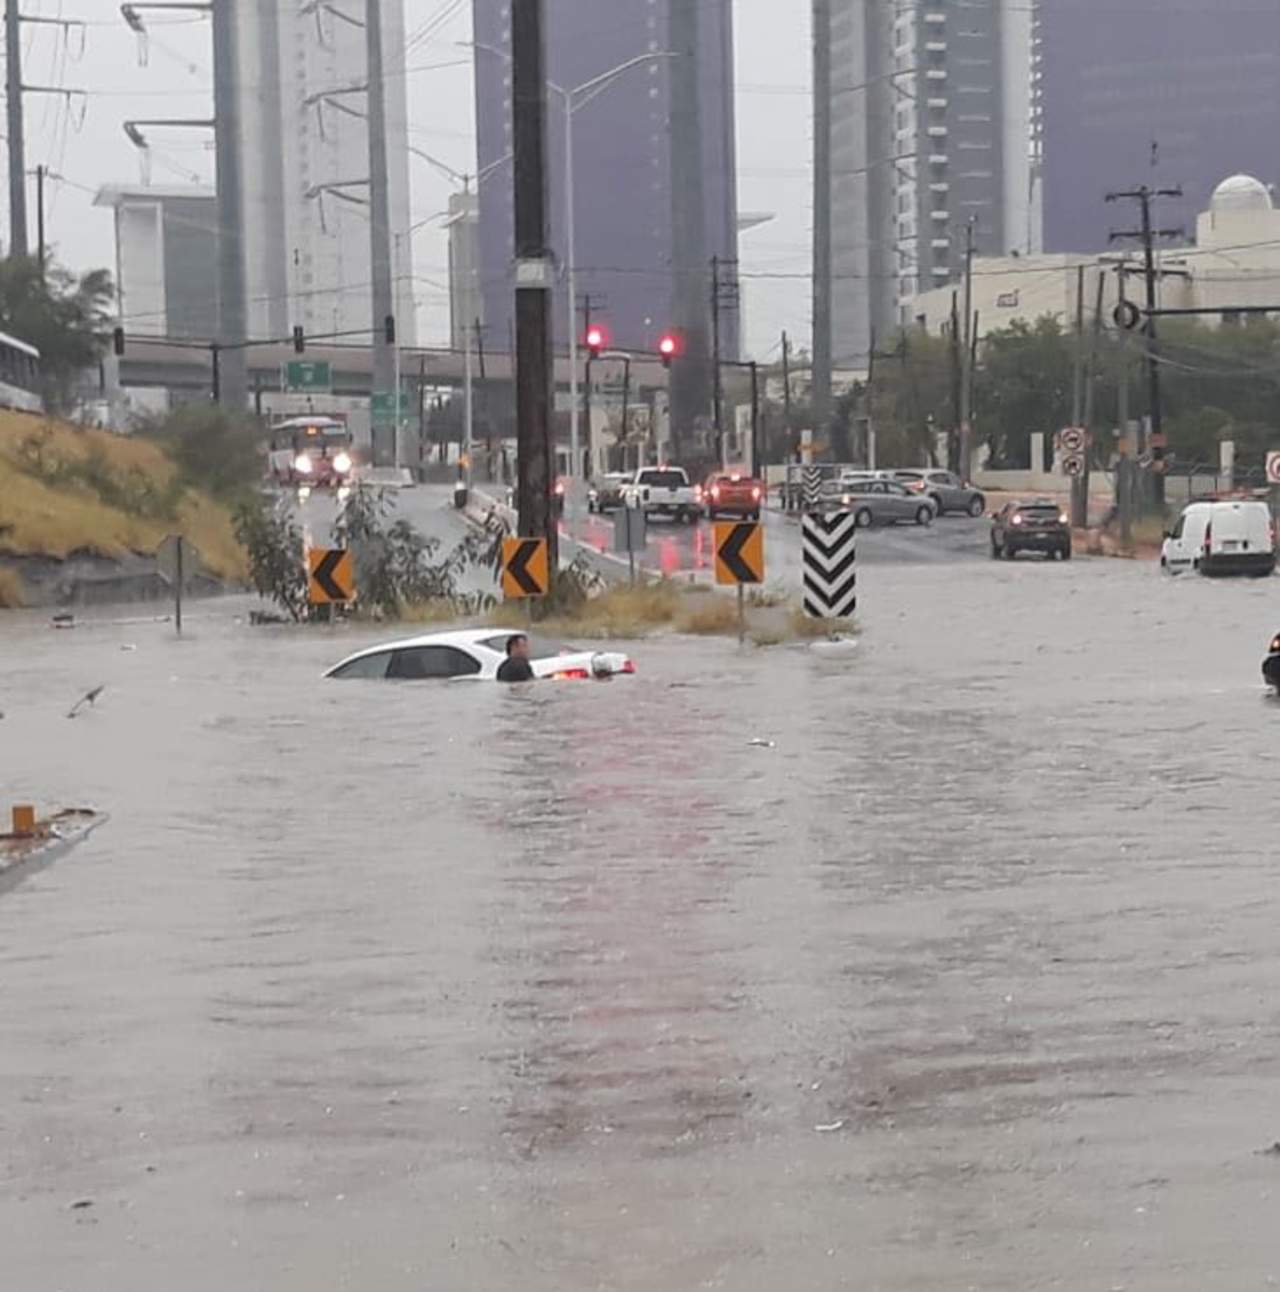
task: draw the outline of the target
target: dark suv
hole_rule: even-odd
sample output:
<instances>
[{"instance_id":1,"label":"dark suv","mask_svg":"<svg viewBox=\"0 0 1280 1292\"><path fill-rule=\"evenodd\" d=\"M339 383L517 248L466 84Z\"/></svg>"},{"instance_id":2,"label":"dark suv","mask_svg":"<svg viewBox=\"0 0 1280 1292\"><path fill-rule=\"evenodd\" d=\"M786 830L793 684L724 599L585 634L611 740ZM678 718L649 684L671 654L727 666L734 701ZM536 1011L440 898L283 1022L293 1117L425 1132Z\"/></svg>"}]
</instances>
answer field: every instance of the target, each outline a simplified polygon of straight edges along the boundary
<instances>
[{"instance_id":1,"label":"dark suv","mask_svg":"<svg viewBox=\"0 0 1280 1292\"><path fill-rule=\"evenodd\" d=\"M1051 499L1010 502L994 514L991 533L991 553L993 559L1012 559L1021 551L1041 552L1047 557L1068 560L1072 557L1072 538L1068 515Z\"/></svg>"}]
</instances>

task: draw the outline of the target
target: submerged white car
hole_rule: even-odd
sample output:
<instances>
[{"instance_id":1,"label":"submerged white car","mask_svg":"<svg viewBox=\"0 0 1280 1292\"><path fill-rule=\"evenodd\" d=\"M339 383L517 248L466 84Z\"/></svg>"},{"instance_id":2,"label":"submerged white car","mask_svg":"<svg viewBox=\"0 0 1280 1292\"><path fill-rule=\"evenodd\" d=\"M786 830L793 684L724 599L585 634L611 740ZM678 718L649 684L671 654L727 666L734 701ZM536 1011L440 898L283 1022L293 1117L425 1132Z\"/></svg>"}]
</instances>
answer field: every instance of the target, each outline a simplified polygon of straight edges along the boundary
<instances>
[{"instance_id":1,"label":"submerged white car","mask_svg":"<svg viewBox=\"0 0 1280 1292\"><path fill-rule=\"evenodd\" d=\"M507 643L512 636L530 636L530 661L535 678L555 680L604 679L636 672L632 659L620 653L583 651L550 643L516 629L479 628L426 635L370 647L351 655L325 673L327 678L412 680L444 679L496 680L498 669L506 658Z\"/></svg>"}]
</instances>

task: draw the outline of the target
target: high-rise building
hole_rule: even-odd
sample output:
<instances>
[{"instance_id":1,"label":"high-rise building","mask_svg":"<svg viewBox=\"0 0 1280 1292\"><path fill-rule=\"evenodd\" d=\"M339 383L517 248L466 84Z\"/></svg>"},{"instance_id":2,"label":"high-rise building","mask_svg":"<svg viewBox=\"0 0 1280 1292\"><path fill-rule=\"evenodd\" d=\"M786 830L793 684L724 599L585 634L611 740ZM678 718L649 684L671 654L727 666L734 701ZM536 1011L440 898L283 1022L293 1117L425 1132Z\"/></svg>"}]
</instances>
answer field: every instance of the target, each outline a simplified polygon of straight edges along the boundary
<instances>
[{"instance_id":1,"label":"high-rise building","mask_svg":"<svg viewBox=\"0 0 1280 1292\"><path fill-rule=\"evenodd\" d=\"M218 335L218 232L216 198L213 189L187 186L106 185L97 193L94 205L114 210L116 256L115 275L120 316L130 334L206 341Z\"/></svg>"},{"instance_id":2,"label":"high-rise building","mask_svg":"<svg viewBox=\"0 0 1280 1292\"><path fill-rule=\"evenodd\" d=\"M448 235L448 280L450 307L450 347L455 350L463 349L467 342L467 331L484 322L483 300L479 290L479 199L475 193L469 190L450 195L446 220Z\"/></svg>"},{"instance_id":3,"label":"high-rise building","mask_svg":"<svg viewBox=\"0 0 1280 1292\"><path fill-rule=\"evenodd\" d=\"M833 366L856 372L866 368L873 337L885 338L906 321L907 307L918 291L956 281L962 273L969 224L978 255L1037 249L1031 169L1031 76L1032 22L1028 3L980 0L831 0L831 85L828 105L831 128L831 285Z\"/></svg>"},{"instance_id":4,"label":"high-rise building","mask_svg":"<svg viewBox=\"0 0 1280 1292\"><path fill-rule=\"evenodd\" d=\"M367 89L364 0L327 0L322 4L247 3L237 7L238 83L249 335L284 337L295 324L314 334L371 327L371 263L366 102ZM403 0L383 0L382 17L393 272L396 278L396 314L400 341L412 343L415 333L409 236L409 184Z\"/></svg>"},{"instance_id":5,"label":"high-rise building","mask_svg":"<svg viewBox=\"0 0 1280 1292\"><path fill-rule=\"evenodd\" d=\"M706 314L710 313L710 257L735 261L737 240L731 0L696 0L696 70L698 137L672 127L674 67L670 58L673 9L692 0L561 0L546 7L547 76L558 89L549 92L547 123L551 235L558 264L566 264L565 94L632 60L657 55L579 97L573 119L577 286L614 346L653 350L674 319L675 259L691 251L676 247L674 231L690 195L672 176L692 173L702 176L702 229L691 231ZM489 342L495 349L509 349L513 308L513 208L509 168L497 165L511 150L510 0L474 0L475 59L479 174L487 176L479 186L479 275ZM562 274L552 324L558 349L565 348L568 306ZM737 357L738 317L730 308L723 315L724 354Z\"/></svg>"},{"instance_id":6,"label":"high-rise building","mask_svg":"<svg viewBox=\"0 0 1280 1292\"><path fill-rule=\"evenodd\" d=\"M1183 188L1183 198L1161 198L1156 207L1161 227L1182 226L1189 237L1220 179L1234 172L1249 172L1270 183L1280 176L1280 4L1246 0L1216 0L1200 5L1181 0L1148 0L1132 5L1106 0L1040 0L1038 19L1037 95L1042 137L1045 247L1053 251L1090 252L1106 247L1111 228L1127 226L1131 213L1105 204L1106 191L1147 185Z\"/></svg>"}]
</instances>

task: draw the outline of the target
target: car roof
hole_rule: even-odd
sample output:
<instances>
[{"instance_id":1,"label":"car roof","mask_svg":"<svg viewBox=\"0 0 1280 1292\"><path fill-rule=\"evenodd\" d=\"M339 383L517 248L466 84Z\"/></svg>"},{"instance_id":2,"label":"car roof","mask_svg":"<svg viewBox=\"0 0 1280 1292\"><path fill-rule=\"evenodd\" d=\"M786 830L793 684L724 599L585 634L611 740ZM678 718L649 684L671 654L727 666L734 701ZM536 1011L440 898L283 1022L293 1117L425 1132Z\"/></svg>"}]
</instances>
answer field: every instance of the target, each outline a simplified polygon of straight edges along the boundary
<instances>
[{"instance_id":1,"label":"car roof","mask_svg":"<svg viewBox=\"0 0 1280 1292\"><path fill-rule=\"evenodd\" d=\"M478 645L483 647L488 639L505 635L509 636L524 631L519 629L504 629L492 627L484 627L433 633L376 644L352 653L342 663L373 654L395 650L431 646L473 647Z\"/></svg>"}]
</instances>

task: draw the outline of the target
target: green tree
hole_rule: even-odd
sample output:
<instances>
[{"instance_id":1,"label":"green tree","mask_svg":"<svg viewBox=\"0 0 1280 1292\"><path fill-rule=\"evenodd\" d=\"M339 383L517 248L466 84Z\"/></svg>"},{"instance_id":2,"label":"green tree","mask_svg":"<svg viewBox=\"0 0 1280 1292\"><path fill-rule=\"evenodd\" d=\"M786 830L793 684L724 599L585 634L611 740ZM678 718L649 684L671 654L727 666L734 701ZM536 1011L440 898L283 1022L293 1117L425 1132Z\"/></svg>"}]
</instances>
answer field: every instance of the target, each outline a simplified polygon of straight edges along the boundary
<instances>
[{"instance_id":1,"label":"green tree","mask_svg":"<svg viewBox=\"0 0 1280 1292\"><path fill-rule=\"evenodd\" d=\"M137 433L159 443L173 460L184 483L226 500L235 500L259 484L265 474L264 437L253 418L210 403L186 404L165 415L142 421Z\"/></svg>"},{"instance_id":2,"label":"green tree","mask_svg":"<svg viewBox=\"0 0 1280 1292\"><path fill-rule=\"evenodd\" d=\"M1071 423L1075 339L1064 334L1059 321L1046 315L1031 325L1021 320L987 335L982 344L974 384L974 416L977 433L990 447L992 466L1022 468L1030 466L1030 436L1034 431L1051 435Z\"/></svg>"},{"instance_id":3,"label":"green tree","mask_svg":"<svg viewBox=\"0 0 1280 1292\"><path fill-rule=\"evenodd\" d=\"M37 259L28 257L0 261L0 329L40 349L45 403L53 411L64 411L71 405L75 381L80 373L94 365L102 354L109 336L115 291L110 274L105 270L93 270L78 276L60 265L47 265L43 280Z\"/></svg>"}]
</instances>

